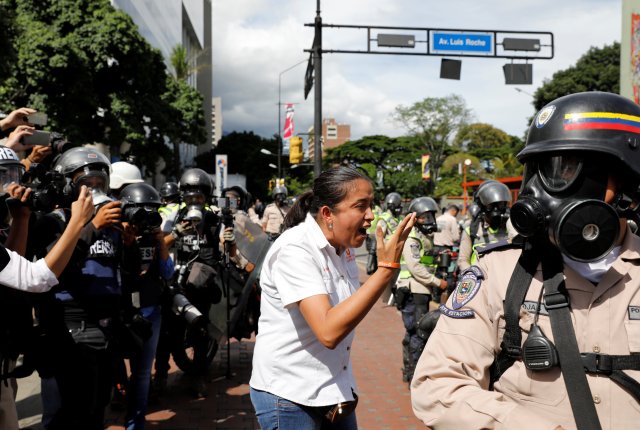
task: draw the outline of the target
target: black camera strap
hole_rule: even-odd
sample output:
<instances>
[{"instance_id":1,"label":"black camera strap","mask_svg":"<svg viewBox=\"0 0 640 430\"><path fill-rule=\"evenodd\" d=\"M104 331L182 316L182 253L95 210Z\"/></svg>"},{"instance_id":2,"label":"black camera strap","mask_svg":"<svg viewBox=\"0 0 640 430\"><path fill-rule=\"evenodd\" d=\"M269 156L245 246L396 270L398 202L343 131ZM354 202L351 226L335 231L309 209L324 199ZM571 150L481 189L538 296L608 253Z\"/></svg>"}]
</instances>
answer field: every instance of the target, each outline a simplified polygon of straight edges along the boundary
<instances>
[{"instance_id":1,"label":"black camera strap","mask_svg":"<svg viewBox=\"0 0 640 430\"><path fill-rule=\"evenodd\" d=\"M581 430L597 430L601 428L589 385L586 376L571 317L568 296L564 280L562 258L559 252L554 248L548 247L542 259L544 294L545 306L548 312L555 344L558 353L561 370L569 398L577 428Z\"/></svg>"}]
</instances>

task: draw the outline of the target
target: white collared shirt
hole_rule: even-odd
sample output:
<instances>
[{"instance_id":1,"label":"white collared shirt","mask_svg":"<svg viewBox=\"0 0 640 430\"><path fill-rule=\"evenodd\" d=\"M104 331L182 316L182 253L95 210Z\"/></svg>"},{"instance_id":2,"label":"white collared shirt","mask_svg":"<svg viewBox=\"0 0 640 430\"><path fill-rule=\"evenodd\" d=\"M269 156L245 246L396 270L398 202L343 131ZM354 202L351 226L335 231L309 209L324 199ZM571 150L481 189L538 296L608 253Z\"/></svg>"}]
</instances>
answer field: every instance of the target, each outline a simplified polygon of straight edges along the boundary
<instances>
[{"instance_id":1,"label":"white collared shirt","mask_svg":"<svg viewBox=\"0 0 640 430\"><path fill-rule=\"evenodd\" d=\"M329 295L330 302L334 306L351 296L360 286L354 250L349 248L338 256L334 247L330 245L314 218L308 214L304 222L284 232L274 243L266 255L261 273L261 312L253 358L253 367L250 386L300 404L310 406L323 406L353 399L352 391L357 392L350 361L350 351L354 333L350 333L332 350L324 346L316 337L299 310L299 303L302 299L319 294Z\"/></svg>"}]
</instances>

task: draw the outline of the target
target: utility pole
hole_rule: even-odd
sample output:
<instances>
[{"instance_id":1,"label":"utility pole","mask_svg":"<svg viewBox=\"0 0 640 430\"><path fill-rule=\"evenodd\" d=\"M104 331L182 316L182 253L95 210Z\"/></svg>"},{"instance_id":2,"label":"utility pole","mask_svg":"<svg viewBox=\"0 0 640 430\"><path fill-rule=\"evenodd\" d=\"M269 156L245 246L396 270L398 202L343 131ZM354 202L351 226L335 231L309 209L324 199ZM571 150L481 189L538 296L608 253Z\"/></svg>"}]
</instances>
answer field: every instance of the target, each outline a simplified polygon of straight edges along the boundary
<instances>
[{"instance_id":1,"label":"utility pole","mask_svg":"<svg viewBox=\"0 0 640 430\"><path fill-rule=\"evenodd\" d=\"M320 174L322 170L322 79L322 19L320 13L320 0L317 0L317 7L315 21L315 32L313 52L314 72L314 162L314 177L317 178Z\"/></svg>"}]
</instances>

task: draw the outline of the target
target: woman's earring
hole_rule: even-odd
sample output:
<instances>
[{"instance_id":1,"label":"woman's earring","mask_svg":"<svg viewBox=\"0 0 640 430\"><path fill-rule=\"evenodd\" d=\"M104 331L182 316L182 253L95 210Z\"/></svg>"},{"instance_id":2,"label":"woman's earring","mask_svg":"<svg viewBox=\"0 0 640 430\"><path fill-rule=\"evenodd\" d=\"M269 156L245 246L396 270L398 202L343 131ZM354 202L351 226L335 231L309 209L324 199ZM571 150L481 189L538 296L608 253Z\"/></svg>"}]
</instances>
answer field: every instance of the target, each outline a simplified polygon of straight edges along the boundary
<instances>
[{"instance_id":1,"label":"woman's earring","mask_svg":"<svg viewBox=\"0 0 640 430\"><path fill-rule=\"evenodd\" d=\"M328 225L329 230L332 230L333 228L333 223L330 222Z\"/></svg>"}]
</instances>

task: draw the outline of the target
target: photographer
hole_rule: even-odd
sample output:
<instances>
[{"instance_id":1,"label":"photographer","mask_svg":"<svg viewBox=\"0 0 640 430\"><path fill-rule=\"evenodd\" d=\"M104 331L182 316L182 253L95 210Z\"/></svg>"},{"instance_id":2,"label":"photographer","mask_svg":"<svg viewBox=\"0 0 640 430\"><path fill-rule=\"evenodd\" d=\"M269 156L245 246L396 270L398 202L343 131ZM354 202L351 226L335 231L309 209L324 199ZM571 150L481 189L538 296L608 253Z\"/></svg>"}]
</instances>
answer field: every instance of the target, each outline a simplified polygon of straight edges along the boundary
<instances>
[{"instance_id":1,"label":"photographer","mask_svg":"<svg viewBox=\"0 0 640 430\"><path fill-rule=\"evenodd\" d=\"M64 176L67 183L66 192L74 195L83 185L91 189L95 211L93 219L84 227L72 260L63 273L60 285L48 302L40 304L39 311L41 325L55 342L55 353L48 357L49 373L54 376L59 390L60 407L51 421L48 429L102 429L105 406L109 399L114 359L112 341L121 310L121 290L120 277L123 246L119 223L121 211L119 202L113 202L108 198L110 162L103 154L92 148L78 147L65 152L54 162L54 171ZM37 227L43 236L52 236L66 228L66 211L63 205L43 218ZM43 398L51 394L43 391Z\"/></svg>"},{"instance_id":2,"label":"photographer","mask_svg":"<svg viewBox=\"0 0 640 430\"><path fill-rule=\"evenodd\" d=\"M223 190L223 195L230 203L228 210L222 209L224 230L222 236L222 243L229 255L230 261L239 269L248 272L253 271L255 265L246 258L237 248L236 243L234 230L244 231L246 223L252 222L247 213L248 203L250 199L249 193L242 186L232 186Z\"/></svg>"},{"instance_id":3,"label":"photographer","mask_svg":"<svg viewBox=\"0 0 640 430\"><path fill-rule=\"evenodd\" d=\"M161 320L161 298L166 282L172 278L174 271L174 265L165 242L160 226L162 220L158 212L161 203L159 193L151 186L144 183L135 183L126 186L120 193L123 210L123 229L125 249L125 260L133 261L131 268L136 270L123 273L123 286L125 297L129 297L128 304L134 314L143 316L144 320L134 318L132 325L137 323L141 330L150 328L149 338L143 340L140 350L132 353L130 357L131 374L128 388L126 421L125 425L127 430L139 430L144 429L152 367L160 334Z\"/></svg>"},{"instance_id":4,"label":"photographer","mask_svg":"<svg viewBox=\"0 0 640 430\"><path fill-rule=\"evenodd\" d=\"M18 429L18 422L14 400L15 394L12 386L6 383L6 372L19 354L23 352L21 348L27 340L22 337L23 330L29 331L32 324L30 306L26 309L26 314L20 313L25 310L23 306L25 297L17 294L8 288L30 292L46 292L58 283L57 279L68 262L85 223L90 219L92 208L91 195L85 187L79 190L77 201L71 205L71 215L68 227L53 248L41 259L34 263L20 256L25 254L30 210L26 205L32 190L12 183L22 168L14 152L2 146L0 153L0 186L2 195L0 207L7 208L12 219L10 231L4 242L7 248L0 246L0 303L3 307L0 313L0 364L3 375L0 385L0 428L9 430ZM23 321L28 326L22 327Z\"/></svg>"},{"instance_id":5,"label":"photographer","mask_svg":"<svg viewBox=\"0 0 640 430\"><path fill-rule=\"evenodd\" d=\"M184 205L179 211L170 233L163 238L168 247L175 246L178 265L190 264L186 272L192 272L195 264L215 268L219 266L221 255L219 248L221 223L218 214L207 203L212 194L214 186L210 176L203 169L193 168L185 171L181 177L179 185ZM194 339L194 346L192 392L197 397L206 396L205 374L208 366L206 355L208 339L207 334L198 332ZM169 368L170 340L171 327L164 324L156 356L154 389L161 394L164 389ZM217 286L207 282L201 285L192 285L186 294L193 305L207 316L209 307L213 301L219 301L221 293ZM204 271L213 271L204 267ZM166 306L168 312L171 307Z\"/></svg>"}]
</instances>

